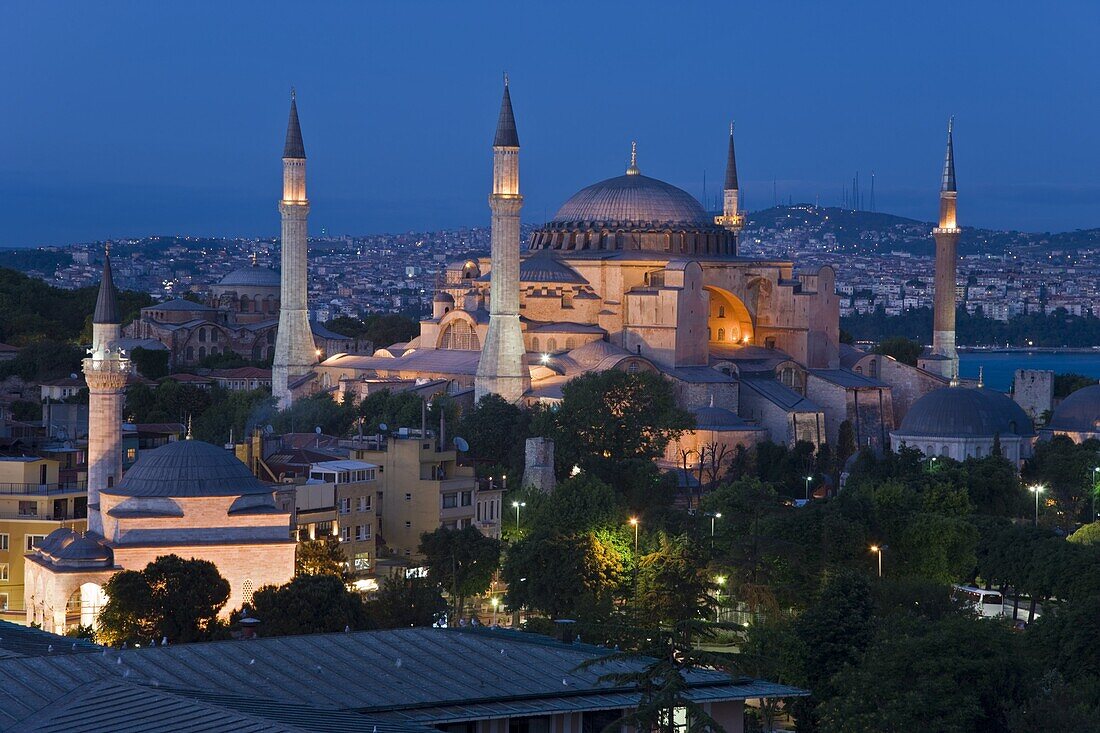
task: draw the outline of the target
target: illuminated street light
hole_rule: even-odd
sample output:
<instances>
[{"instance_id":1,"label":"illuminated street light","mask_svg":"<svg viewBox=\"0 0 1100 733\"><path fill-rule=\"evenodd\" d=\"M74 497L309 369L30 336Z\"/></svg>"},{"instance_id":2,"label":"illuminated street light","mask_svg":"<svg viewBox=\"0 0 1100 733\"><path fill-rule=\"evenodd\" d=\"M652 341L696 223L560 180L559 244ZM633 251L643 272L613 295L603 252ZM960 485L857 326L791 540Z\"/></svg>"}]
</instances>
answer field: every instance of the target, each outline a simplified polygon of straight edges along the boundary
<instances>
[{"instance_id":1,"label":"illuminated street light","mask_svg":"<svg viewBox=\"0 0 1100 733\"><path fill-rule=\"evenodd\" d=\"M878 555L878 577L882 578L882 552L887 546L872 545L870 548L870 551Z\"/></svg>"},{"instance_id":2,"label":"illuminated street light","mask_svg":"<svg viewBox=\"0 0 1100 733\"><path fill-rule=\"evenodd\" d=\"M806 488L806 501L809 502L810 498L810 484L813 478L812 476L805 476Z\"/></svg>"},{"instance_id":3,"label":"illuminated street light","mask_svg":"<svg viewBox=\"0 0 1100 733\"><path fill-rule=\"evenodd\" d=\"M634 537L635 541L634 545L635 553L636 557L638 553L639 535L639 525L640 523L638 517L631 517L628 523L634 527Z\"/></svg>"},{"instance_id":4,"label":"illuminated street light","mask_svg":"<svg viewBox=\"0 0 1100 733\"><path fill-rule=\"evenodd\" d=\"M1039 496L1046 490L1044 485L1036 484L1028 487L1028 490L1032 492L1035 496L1035 502L1034 525L1037 526L1038 522Z\"/></svg>"},{"instance_id":5,"label":"illuminated street light","mask_svg":"<svg viewBox=\"0 0 1100 733\"><path fill-rule=\"evenodd\" d=\"M726 577L720 575L715 577L715 582L717 586L716 593L716 623L720 622L721 587L726 583Z\"/></svg>"},{"instance_id":6,"label":"illuminated street light","mask_svg":"<svg viewBox=\"0 0 1100 733\"><path fill-rule=\"evenodd\" d=\"M513 501L512 504L516 511L516 526L517 532L520 528L520 508L526 506L526 502Z\"/></svg>"},{"instance_id":7,"label":"illuminated street light","mask_svg":"<svg viewBox=\"0 0 1100 733\"><path fill-rule=\"evenodd\" d=\"M710 514L711 524L711 528L710 534L713 539L715 532L715 520L722 517L722 514L719 512Z\"/></svg>"}]
</instances>

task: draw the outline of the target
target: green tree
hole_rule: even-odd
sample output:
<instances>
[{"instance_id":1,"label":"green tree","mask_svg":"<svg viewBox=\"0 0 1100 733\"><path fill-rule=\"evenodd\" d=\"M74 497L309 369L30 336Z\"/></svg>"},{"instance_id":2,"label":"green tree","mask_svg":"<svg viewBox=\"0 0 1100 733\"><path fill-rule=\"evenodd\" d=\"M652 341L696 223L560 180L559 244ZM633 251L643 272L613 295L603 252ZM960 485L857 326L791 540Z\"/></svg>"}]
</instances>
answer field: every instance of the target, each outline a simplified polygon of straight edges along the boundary
<instances>
[{"instance_id":1,"label":"green tree","mask_svg":"<svg viewBox=\"0 0 1100 733\"><path fill-rule=\"evenodd\" d=\"M473 408L464 414L455 434L467 439L479 475L490 475L502 469L518 482L523 469L525 444L528 433L528 420L526 414L517 406L507 402L498 395L490 393L482 397Z\"/></svg>"},{"instance_id":2,"label":"green tree","mask_svg":"<svg viewBox=\"0 0 1100 733\"><path fill-rule=\"evenodd\" d=\"M386 424L389 430L396 430L401 427L419 428L424 418L424 400L418 394L411 392L392 393L388 390L382 390L370 394L359 403L358 412L363 421L363 430L368 433L378 432L380 424Z\"/></svg>"},{"instance_id":3,"label":"green tree","mask_svg":"<svg viewBox=\"0 0 1100 733\"><path fill-rule=\"evenodd\" d=\"M638 576L638 622L645 625L658 624L690 631L694 628L686 622L708 621L713 617L718 587L707 571L709 557L701 544L687 535L671 536L661 533L658 537L658 545L655 551L644 555L639 559ZM685 639L681 642L686 645L691 640Z\"/></svg>"},{"instance_id":4,"label":"green tree","mask_svg":"<svg viewBox=\"0 0 1100 733\"><path fill-rule=\"evenodd\" d=\"M898 562L906 572L916 576L945 583L953 583L968 577L977 562L975 551L978 539L977 531L963 519L921 512L911 516L896 545Z\"/></svg>"},{"instance_id":5,"label":"green tree","mask_svg":"<svg viewBox=\"0 0 1100 733\"><path fill-rule=\"evenodd\" d=\"M347 436L357 416L356 407L349 402L337 403L328 393L322 392L297 400L288 408L275 415L272 424L278 433L297 432L311 432L318 426L325 435Z\"/></svg>"},{"instance_id":6,"label":"green tree","mask_svg":"<svg viewBox=\"0 0 1100 733\"><path fill-rule=\"evenodd\" d=\"M261 620L260 634L264 636L278 636L333 632L366 628L368 622L360 594L349 591L342 579L333 575L299 575L283 586L265 586L254 592L250 616Z\"/></svg>"},{"instance_id":7,"label":"green tree","mask_svg":"<svg viewBox=\"0 0 1100 733\"><path fill-rule=\"evenodd\" d=\"M337 333L370 342L376 348L384 348L396 343L409 341L419 333L419 325L416 320L400 314L369 314L360 319L344 316L328 321L326 327Z\"/></svg>"},{"instance_id":8,"label":"green tree","mask_svg":"<svg viewBox=\"0 0 1100 733\"><path fill-rule=\"evenodd\" d=\"M147 379L156 380L169 375L169 360L170 352L165 349L154 350L138 347L130 351L129 356L138 373Z\"/></svg>"},{"instance_id":9,"label":"green tree","mask_svg":"<svg viewBox=\"0 0 1100 733\"><path fill-rule=\"evenodd\" d=\"M546 436L554 439L559 475L564 476L575 464L622 491L626 488L622 481L622 469L634 460L651 461L661 456L667 444L694 425L692 415L678 407L670 384L662 375L643 372L633 374L617 370L588 373L569 381L563 388L563 398L559 409L549 416L550 434Z\"/></svg>"},{"instance_id":10,"label":"green tree","mask_svg":"<svg viewBox=\"0 0 1100 733\"><path fill-rule=\"evenodd\" d=\"M1096 384L1096 378L1076 373L1060 373L1054 375L1054 395L1055 399L1064 399L1077 390Z\"/></svg>"},{"instance_id":11,"label":"green tree","mask_svg":"<svg viewBox=\"0 0 1100 733\"><path fill-rule=\"evenodd\" d=\"M304 576L327 575L334 576L342 580L346 580L348 571L347 558L336 536L330 534L318 539L301 541L296 545L295 560L295 576Z\"/></svg>"},{"instance_id":12,"label":"green tree","mask_svg":"<svg viewBox=\"0 0 1100 733\"><path fill-rule=\"evenodd\" d=\"M1067 538L1067 541L1085 545L1100 545L1100 521L1083 525Z\"/></svg>"},{"instance_id":13,"label":"green tree","mask_svg":"<svg viewBox=\"0 0 1100 733\"><path fill-rule=\"evenodd\" d=\"M0 362L0 379L15 376L29 382L37 382L63 378L81 372L81 361L85 355L79 347L69 343L42 338L31 342L20 349L15 358L5 362Z\"/></svg>"},{"instance_id":14,"label":"green tree","mask_svg":"<svg viewBox=\"0 0 1100 733\"><path fill-rule=\"evenodd\" d=\"M624 576L624 558L614 546L600 539L594 532L575 535L564 535L554 530L539 530L512 546L507 554L502 570L502 577L508 585L507 606L515 611L525 607L552 618L563 617L577 618L579 609L592 607L615 594Z\"/></svg>"},{"instance_id":15,"label":"green tree","mask_svg":"<svg viewBox=\"0 0 1100 733\"><path fill-rule=\"evenodd\" d=\"M922 343L900 336L883 339L874 348L874 353L890 356L900 362L912 366L916 366L917 362L923 351Z\"/></svg>"},{"instance_id":16,"label":"green tree","mask_svg":"<svg viewBox=\"0 0 1100 733\"><path fill-rule=\"evenodd\" d=\"M567 535L578 534L601 529L622 527L623 518L617 506L614 490L598 478L590 474L583 473L565 479L548 494L533 492L528 493L525 525L542 530L551 530Z\"/></svg>"},{"instance_id":17,"label":"green tree","mask_svg":"<svg viewBox=\"0 0 1100 733\"><path fill-rule=\"evenodd\" d=\"M212 639L225 631L217 621L217 615L229 597L229 583L219 574L216 566L209 561L192 559L186 560L174 554L159 557L140 571L121 571L108 580L103 589L109 598L98 619L97 637L109 645L165 638L174 643L184 643Z\"/></svg>"},{"instance_id":18,"label":"green tree","mask_svg":"<svg viewBox=\"0 0 1100 733\"><path fill-rule=\"evenodd\" d=\"M383 629L432 626L445 614L447 606L438 585L424 578L395 575L384 579L378 591L372 599L367 602L365 610L369 628Z\"/></svg>"},{"instance_id":19,"label":"green tree","mask_svg":"<svg viewBox=\"0 0 1100 733\"><path fill-rule=\"evenodd\" d=\"M499 540L485 536L475 527L471 525L461 529L455 530L444 528L422 534L418 552L424 555L430 579L449 593L451 602L451 624L456 625L464 609L466 599L483 593L489 588L493 575L499 567L502 546Z\"/></svg>"}]
</instances>

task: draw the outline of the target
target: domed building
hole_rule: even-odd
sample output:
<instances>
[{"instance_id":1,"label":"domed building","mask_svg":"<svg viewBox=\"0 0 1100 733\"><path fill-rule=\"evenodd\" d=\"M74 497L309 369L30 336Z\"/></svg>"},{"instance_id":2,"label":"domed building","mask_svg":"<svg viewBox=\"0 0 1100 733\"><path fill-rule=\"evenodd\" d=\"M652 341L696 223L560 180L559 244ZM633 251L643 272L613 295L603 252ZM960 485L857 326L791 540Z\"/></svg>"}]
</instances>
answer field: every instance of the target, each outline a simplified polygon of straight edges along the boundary
<instances>
[{"instance_id":1,"label":"domed building","mask_svg":"<svg viewBox=\"0 0 1100 733\"><path fill-rule=\"evenodd\" d=\"M177 369L197 364L208 357L232 352L249 361L262 362L273 358L280 311L280 273L274 269L259 266L254 254L251 265L233 270L211 287L205 304L178 298L143 308L139 319L126 326L124 335L133 340L155 339L170 350L172 366ZM356 339L336 333L315 322L310 323L315 346L323 355L338 353L357 353L360 347Z\"/></svg>"},{"instance_id":2,"label":"domed building","mask_svg":"<svg viewBox=\"0 0 1100 733\"><path fill-rule=\"evenodd\" d=\"M1044 431L1054 435L1066 436L1078 443L1091 439L1100 439L1100 384L1083 387L1073 392L1056 406Z\"/></svg>"},{"instance_id":3,"label":"domed building","mask_svg":"<svg viewBox=\"0 0 1100 733\"><path fill-rule=\"evenodd\" d=\"M276 507L273 487L260 482L239 459L224 449L199 441L183 440L144 452L117 485L100 488L98 506L88 509L99 514L104 534L60 529L50 534L27 559L25 593L28 620L42 625L46 631L63 631L78 606L82 625L92 625L104 599L101 586L115 573L124 569L140 570L158 557L171 554L213 562L230 584L230 595L223 616L250 600L253 591L264 585L288 583L294 572L294 543L289 534L289 515Z\"/></svg>"},{"instance_id":4,"label":"domed building","mask_svg":"<svg viewBox=\"0 0 1100 733\"><path fill-rule=\"evenodd\" d=\"M951 386L930 392L913 403L897 429L890 434L894 450L906 447L920 449L927 457L944 456L958 461L988 456L993 450L995 440L999 439L1001 454L1017 465L1031 456L1036 434L1031 420L1023 409L1007 395L983 388Z\"/></svg>"}]
</instances>

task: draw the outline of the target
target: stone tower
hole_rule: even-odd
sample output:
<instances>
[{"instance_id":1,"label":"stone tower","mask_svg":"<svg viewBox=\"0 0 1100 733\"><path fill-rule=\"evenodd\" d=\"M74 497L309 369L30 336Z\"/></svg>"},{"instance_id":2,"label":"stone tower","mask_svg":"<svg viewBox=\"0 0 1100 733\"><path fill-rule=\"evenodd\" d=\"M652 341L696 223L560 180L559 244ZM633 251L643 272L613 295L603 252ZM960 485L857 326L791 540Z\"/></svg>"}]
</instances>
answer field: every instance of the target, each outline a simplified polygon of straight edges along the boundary
<instances>
[{"instance_id":1,"label":"stone tower","mask_svg":"<svg viewBox=\"0 0 1100 733\"><path fill-rule=\"evenodd\" d=\"M925 360L924 367L949 379L958 377L958 356L956 348L956 291L957 245L960 231L957 225L956 212L957 193L953 153L953 117L948 124L946 151L941 183L939 222L933 233L936 245L933 337L932 358Z\"/></svg>"},{"instance_id":2,"label":"stone tower","mask_svg":"<svg viewBox=\"0 0 1100 733\"><path fill-rule=\"evenodd\" d=\"M735 254L737 238L744 225L744 217L739 210L739 190L735 157L734 138L734 126L731 122L729 136L727 162L724 186L723 205L723 211L722 215L715 217L715 223L734 233L735 239Z\"/></svg>"},{"instance_id":3,"label":"stone tower","mask_svg":"<svg viewBox=\"0 0 1100 733\"><path fill-rule=\"evenodd\" d=\"M309 321L307 302L308 282L308 264L307 219L310 209L305 187L305 173L306 159L294 93L292 89L289 119L283 155L283 196L279 206L281 217L281 302L272 376L273 393L281 410L289 407L292 401L290 383L311 370L316 361L316 352Z\"/></svg>"},{"instance_id":4,"label":"stone tower","mask_svg":"<svg viewBox=\"0 0 1100 733\"><path fill-rule=\"evenodd\" d=\"M83 369L89 390L89 423L87 465L88 511L88 531L102 535L103 525L99 509L99 490L114 486L122 477L122 417L125 389L131 366L118 344L121 334L121 318L113 283L108 247L105 252L103 273L94 314L92 342L88 358L83 359Z\"/></svg>"},{"instance_id":5,"label":"stone tower","mask_svg":"<svg viewBox=\"0 0 1100 733\"><path fill-rule=\"evenodd\" d=\"M507 78L505 78L503 97L494 142L493 189L489 199L492 214L491 229L490 319L478 366L475 382L475 399L494 392L510 403L518 402L530 387L530 374L525 361L525 349L519 317L520 213L524 199L519 192L519 141L510 96Z\"/></svg>"}]
</instances>

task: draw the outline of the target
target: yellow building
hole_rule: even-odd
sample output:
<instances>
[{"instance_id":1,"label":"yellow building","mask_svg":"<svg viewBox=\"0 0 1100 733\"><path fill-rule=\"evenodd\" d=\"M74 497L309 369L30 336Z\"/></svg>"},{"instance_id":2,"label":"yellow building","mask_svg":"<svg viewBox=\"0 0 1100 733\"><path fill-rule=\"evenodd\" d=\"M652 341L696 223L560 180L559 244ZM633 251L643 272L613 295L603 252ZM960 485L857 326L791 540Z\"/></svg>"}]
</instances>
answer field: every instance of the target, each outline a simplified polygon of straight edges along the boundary
<instances>
[{"instance_id":1,"label":"yellow building","mask_svg":"<svg viewBox=\"0 0 1100 733\"><path fill-rule=\"evenodd\" d=\"M63 484L59 482L59 461L36 457L0 457L0 619L23 623L26 616L24 605L24 554L30 552L46 535L65 525L83 532L86 528L87 500L85 482Z\"/></svg>"},{"instance_id":2,"label":"yellow building","mask_svg":"<svg viewBox=\"0 0 1100 733\"><path fill-rule=\"evenodd\" d=\"M351 450L352 458L378 465L377 483L381 514L376 529L380 564L415 565L421 558L418 552L421 534L443 527L457 529L475 525L484 535L499 537L502 489L479 485L472 468L458 465L455 450L441 450L436 435L403 428L392 434L367 437L354 442Z\"/></svg>"}]
</instances>

